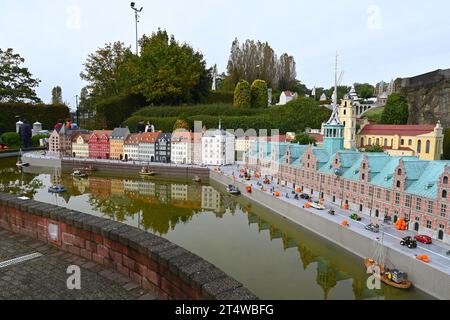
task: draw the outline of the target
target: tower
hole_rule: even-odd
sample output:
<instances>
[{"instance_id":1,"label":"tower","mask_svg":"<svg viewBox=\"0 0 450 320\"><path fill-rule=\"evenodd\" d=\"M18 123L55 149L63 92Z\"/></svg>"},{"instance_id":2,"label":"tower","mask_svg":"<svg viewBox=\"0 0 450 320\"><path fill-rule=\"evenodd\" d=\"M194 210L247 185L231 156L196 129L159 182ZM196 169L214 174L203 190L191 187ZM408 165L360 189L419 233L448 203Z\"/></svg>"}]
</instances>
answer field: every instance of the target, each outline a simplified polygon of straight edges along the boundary
<instances>
[{"instance_id":1,"label":"tower","mask_svg":"<svg viewBox=\"0 0 450 320\"><path fill-rule=\"evenodd\" d=\"M330 155L335 154L338 150L342 150L344 146L344 126L341 122L339 118L339 108L337 99L337 95L335 95L332 104L333 110L330 118L324 126L324 140L323 145ZM335 91L337 94L337 63L338 55L336 54L335 79Z\"/></svg>"},{"instance_id":2,"label":"tower","mask_svg":"<svg viewBox=\"0 0 450 320\"><path fill-rule=\"evenodd\" d=\"M346 149L354 149L356 146L355 140L356 138L356 121L357 123L356 114L356 110L354 110L353 101L347 93L342 100L338 110L339 110L338 114L339 118L342 123L344 127L344 138L343 147Z\"/></svg>"}]
</instances>

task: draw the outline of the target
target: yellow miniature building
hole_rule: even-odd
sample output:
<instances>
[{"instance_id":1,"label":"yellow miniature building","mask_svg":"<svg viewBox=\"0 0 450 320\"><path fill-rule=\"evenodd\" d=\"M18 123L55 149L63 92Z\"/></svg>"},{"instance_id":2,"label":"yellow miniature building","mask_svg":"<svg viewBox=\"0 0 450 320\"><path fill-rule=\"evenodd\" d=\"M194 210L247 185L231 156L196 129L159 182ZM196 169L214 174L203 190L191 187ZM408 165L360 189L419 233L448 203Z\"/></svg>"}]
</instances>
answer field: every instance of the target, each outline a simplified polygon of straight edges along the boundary
<instances>
[{"instance_id":1,"label":"yellow miniature building","mask_svg":"<svg viewBox=\"0 0 450 320\"><path fill-rule=\"evenodd\" d=\"M73 137L72 142L72 155L73 157L82 158L88 158L89 156L89 150L88 143L90 135L88 134L78 134Z\"/></svg>"},{"instance_id":2,"label":"yellow miniature building","mask_svg":"<svg viewBox=\"0 0 450 320\"><path fill-rule=\"evenodd\" d=\"M119 160L125 159L124 158L124 143L130 132L128 128L115 128L112 133L110 139L110 159Z\"/></svg>"},{"instance_id":3,"label":"yellow miniature building","mask_svg":"<svg viewBox=\"0 0 450 320\"><path fill-rule=\"evenodd\" d=\"M368 146L379 145L384 149L386 153L393 155L413 155L422 160L440 160L443 152L443 130L439 120L436 125L375 125L369 124L367 120L362 126L357 135L356 143L358 148L366 149Z\"/></svg>"}]
</instances>

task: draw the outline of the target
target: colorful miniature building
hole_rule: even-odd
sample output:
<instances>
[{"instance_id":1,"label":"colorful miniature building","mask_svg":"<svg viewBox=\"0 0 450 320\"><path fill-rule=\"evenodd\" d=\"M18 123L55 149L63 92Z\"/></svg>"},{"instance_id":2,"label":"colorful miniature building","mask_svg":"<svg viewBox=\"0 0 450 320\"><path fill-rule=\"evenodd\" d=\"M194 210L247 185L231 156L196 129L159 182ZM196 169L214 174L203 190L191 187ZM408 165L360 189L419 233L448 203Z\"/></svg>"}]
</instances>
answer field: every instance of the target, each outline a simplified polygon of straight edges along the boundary
<instances>
[{"instance_id":1,"label":"colorful miniature building","mask_svg":"<svg viewBox=\"0 0 450 320\"><path fill-rule=\"evenodd\" d=\"M89 156L89 141L90 135L88 134L75 134L72 139L72 155L73 157L84 158L88 158Z\"/></svg>"},{"instance_id":2,"label":"colorful miniature building","mask_svg":"<svg viewBox=\"0 0 450 320\"><path fill-rule=\"evenodd\" d=\"M110 148L109 141L112 131L110 130L94 130L90 136L88 144L89 148L89 158L100 159L110 159Z\"/></svg>"},{"instance_id":3,"label":"colorful miniature building","mask_svg":"<svg viewBox=\"0 0 450 320\"><path fill-rule=\"evenodd\" d=\"M112 132L110 139L110 157L111 159L120 160L124 159L124 143L130 132L128 128L115 128Z\"/></svg>"},{"instance_id":4,"label":"colorful miniature building","mask_svg":"<svg viewBox=\"0 0 450 320\"><path fill-rule=\"evenodd\" d=\"M140 135L139 142L138 157L139 161L148 162L154 162L155 160L155 143L158 137L159 133L157 132L145 132Z\"/></svg>"},{"instance_id":5,"label":"colorful miniature building","mask_svg":"<svg viewBox=\"0 0 450 320\"><path fill-rule=\"evenodd\" d=\"M179 164L193 164L193 159L194 135L192 132L182 129L180 129L173 132L171 138L171 162Z\"/></svg>"},{"instance_id":6,"label":"colorful miniature building","mask_svg":"<svg viewBox=\"0 0 450 320\"><path fill-rule=\"evenodd\" d=\"M408 221L408 229L450 244L449 195L450 161L430 161L422 160L415 156L397 156L384 153L368 153L344 149L344 126L334 111L324 128L324 140L323 147L318 147L276 142L258 141L252 142L249 152L244 155L244 163L251 171L273 178L274 182L294 188L300 188L304 192L332 203L343 206L381 221L389 220L396 222L400 217Z\"/></svg>"}]
</instances>

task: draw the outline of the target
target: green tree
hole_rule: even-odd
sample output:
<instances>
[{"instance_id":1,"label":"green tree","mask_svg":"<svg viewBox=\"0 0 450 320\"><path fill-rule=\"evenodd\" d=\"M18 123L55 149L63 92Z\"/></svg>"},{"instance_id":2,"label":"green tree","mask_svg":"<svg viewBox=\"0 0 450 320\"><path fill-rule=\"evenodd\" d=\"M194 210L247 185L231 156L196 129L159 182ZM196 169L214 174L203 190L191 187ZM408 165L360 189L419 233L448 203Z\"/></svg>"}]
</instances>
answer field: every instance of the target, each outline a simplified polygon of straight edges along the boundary
<instances>
[{"instance_id":1,"label":"green tree","mask_svg":"<svg viewBox=\"0 0 450 320\"><path fill-rule=\"evenodd\" d=\"M401 95L397 93L392 93L388 98L387 102L385 106L382 114L380 123L383 124L399 124L397 125L407 124L408 118L409 117L408 106L406 99Z\"/></svg>"},{"instance_id":2,"label":"green tree","mask_svg":"<svg viewBox=\"0 0 450 320\"><path fill-rule=\"evenodd\" d=\"M268 91L266 82L263 80L256 80L252 83L251 88L251 106L254 108L264 108L268 106Z\"/></svg>"},{"instance_id":3,"label":"green tree","mask_svg":"<svg viewBox=\"0 0 450 320\"><path fill-rule=\"evenodd\" d=\"M106 43L103 48L98 49L95 53L90 54L84 64L84 70L80 74L81 79L88 82L87 88L90 98L96 101L113 96L131 93L129 91L136 79L136 56L133 55L130 47L126 47L123 42Z\"/></svg>"},{"instance_id":4,"label":"green tree","mask_svg":"<svg viewBox=\"0 0 450 320\"><path fill-rule=\"evenodd\" d=\"M18 54L14 53L12 48L8 48L5 52L0 48L0 102L27 102L40 103L42 102L37 96L34 88L39 87L40 80L33 77L28 68L20 66L26 61Z\"/></svg>"},{"instance_id":5,"label":"green tree","mask_svg":"<svg viewBox=\"0 0 450 320\"><path fill-rule=\"evenodd\" d=\"M368 152L384 152L384 150L380 145L376 144L374 145L372 145L364 149L366 150L363 151Z\"/></svg>"},{"instance_id":6,"label":"green tree","mask_svg":"<svg viewBox=\"0 0 450 320\"><path fill-rule=\"evenodd\" d=\"M305 133L297 133L293 142L298 143L302 145L316 144L316 140L311 136Z\"/></svg>"},{"instance_id":7,"label":"green tree","mask_svg":"<svg viewBox=\"0 0 450 320\"><path fill-rule=\"evenodd\" d=\"M52 104L54 105L63 104L62 95L62 90L60 86L57 86L52 89Z\"/></svg>"},{"instance_id":8,"label":"green tree","mask_svg":"<svg viewBox=\"0 0 450 320\"><path fill-rule=\"evenodd\" d=\"M178 129L181 129L190 130L190 127L187 114L186 116L184 113L179 116L174 125L173 130L174 131Z\"/></svg>"},{"instance_id":9,"label":"green tree","mask_svg":"<svg viewBox=\"0 0 450 320\"><path fill-rule=\"evenodd\" d=\"M279 64L278 71L279 79L278 88L282 91L287 90L291 90L296 83L296 64L294 58L285 53L279 58Z\"/></svg>"},{"instance_id":10,"label":"green tree","mask_svg":"<svg viewBox=\"0 0 450 320\"><path fill-rule=\"evenodd\" d=\"M242 107L246 108L251 106L251 88L249 84L246 80L240 80L236 86L234 93L234 101L233 105L236 107Z\"/></svg>"},{"instance_id":11,"label":"green tree","mask_svg":"<svg viewBox=\"0 0 450 320\"><path fill-rule=\"evenodd\" d=\"M355 83L354 86L356 92L360 98L366 99L370 98L374 96L375 88L375 87L367 83L362 83L364 84L359 83Z\"/></svg>"},{"instance_id":12,"label":"green tree","mask_svg":"<svg viewBox=\"0 0 450 320\"><path fill-rule=\"evenodd\" d=\"M135 93L143 94L147 99L148 102L156 104L175 104L191 102L197 102L208 95L212 82L210 69L206 69L206 63L202 54L193 50L188 44L181 44L176 41L173 35L169 36L167 32L162 30L158 30L149 37L145 35L140 39L141 51L141 55L138 61L138 66L136 83L133 88Z\"/></svg>"}]
</instances>

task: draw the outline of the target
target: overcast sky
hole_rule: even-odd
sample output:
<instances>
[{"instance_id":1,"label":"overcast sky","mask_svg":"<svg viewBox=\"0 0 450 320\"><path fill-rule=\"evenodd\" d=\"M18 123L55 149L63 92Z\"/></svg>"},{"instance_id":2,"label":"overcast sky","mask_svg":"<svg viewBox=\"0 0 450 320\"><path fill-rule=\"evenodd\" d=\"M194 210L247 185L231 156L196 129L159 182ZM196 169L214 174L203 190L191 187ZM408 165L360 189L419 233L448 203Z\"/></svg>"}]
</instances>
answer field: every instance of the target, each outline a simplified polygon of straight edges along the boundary
<instances>
[{"instance_id":1,"label":"overcast sky","mask_svg":"<svg viewBox=\"0 0 450 320\"><path fill-rule=\"evenodd\" d=\"M236 37L242 42L248 39L268 41L278 55L286 52L294 56L297 63L298 78L310 88L315 85L329 87L333 84L334 55L337 50L340 56L340 69L345 71L343 83L389 81L393 78L412 76L437 69L450 68L450 25L448 18L450 2L446 0L425 1L421 0L313 0L281 0L141 0L135 2L144 8L141 13L139 32L150 34L159 27L175 35L177 40L187 42L203 53L209 66L217 63L220 73L225 70L232 41ZM74 108L75 98L84 84L78 76L87 55L108 42L120 40L135 48L134 15L127 0L0 0L0 48L5 49L11 47L26 59L26 65L36 77L42 80L37 94L46 102L50 101L52 87L58 85L62 86L63 98Z\"/></svg>"}]
</instances>

